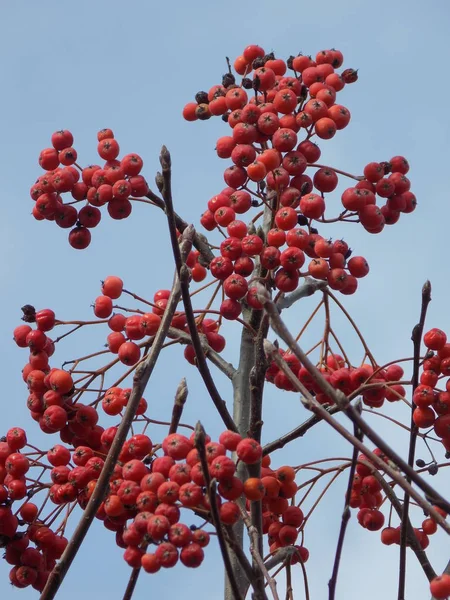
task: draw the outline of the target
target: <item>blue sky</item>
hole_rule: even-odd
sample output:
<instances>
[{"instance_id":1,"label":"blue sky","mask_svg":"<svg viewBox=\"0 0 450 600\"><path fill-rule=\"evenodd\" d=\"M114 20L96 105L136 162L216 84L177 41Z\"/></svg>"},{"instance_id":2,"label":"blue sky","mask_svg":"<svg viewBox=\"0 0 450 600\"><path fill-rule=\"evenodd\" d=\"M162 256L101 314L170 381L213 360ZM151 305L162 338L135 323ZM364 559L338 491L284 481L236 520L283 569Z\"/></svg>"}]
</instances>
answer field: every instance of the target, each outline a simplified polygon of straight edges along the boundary
<instances>
[{"instance_id":1,"label":"blue sky","mask_svg":"<svg viewBox=\"0 0 450 600\"><path fill-rule=\"evenodd\" d=\"M112 127L124 153L137 152L144 158L146 176L150 182L159 166L158 151L164 142L172 152L174 197L177 211L195 224L208 199L223 188L222 172L226 164L214 155L215 140L228 132L221 120L190 124L181 119L181 109L199 91L219 82L225 68L225 56L236 57L249 43L256 43L284 58L299 51L309 54L334 46L344 53L346 66L361 69L359 82L343 90L338 99L351 110L352 124L323 147L322 162L359 174L366 163L404 153L411 165L410 175L419 204L418 209L378 236L371 236L358 227L334 228L325 234L344 238L371 264L371 272L356 295L344 301L363 329L375 355L383 362L411 354L410 332L418 317L421 286L427 277L433 282L433 298L428 323L450 331L448 313L447 239L450 215L448 187L448 34L450 7L444 0L426 3L415 0L378 5L354 0L308 4L287 0L281 4L260 0L257 4L232 0L225 4L157 3L140 0L127 4L115 0L79 1L76 6L48 0L38 3L3 3L0 75L3 83L0 156L3 208L0 224L0 272L4 293L0 296L3 391L1 429L31 423L25 404L27 393L19 374L28 357L11 342L12 330L20 321L20 308L24 303L53 308L60 319L88 319L102 278L112 273L122 277L127 287L146 297L171 284L173 269L163 215L146 206L137 206L126 222L116 222L106 217L95 231L88 251L76 252L67 244L65 232L49 222L37 223L30 215L32 204L28 190L40 172L37 161L40 150L49 145L52 132L63 127L72 130L81 163L96 162L96 132L103 127ZM352 521L339 581L338 598L367 598L392 597L397 575L397 549L382 547L377 535L362 530ZM113 541L113 536L96 523L61 590L64 600L79 598L120 598L129 571ZM187 367L176 350L165 353L146 394L156 419L167 417L178 380L186 374L191 392L184 418L193 424L200 417L211 433L220 433L220 426L192 367ZM200 572L180 568L140 579L135 599L147 598L149 588L155 597L220 598L222 575L217 553L211 549ZM343 480L324 503L305 542L311 552L309 565L312 599L325 599L345 485ZM330 453L347 457L349 448L323 427L274 457L275 464L298 463ZM267 388L265 442L281 434L306 416L295 397ZM69 340L57 351L56 362L100 349L108 332L99 329ZM428 588L412 559L407 598L423 598ZM0 561L0 597L37 597L33 590L12 590L7 582L8 565ZM437 571L447 563L446 538L438 534L429 549ZM226 356L235 363L239 329L232 323ZM378 417L371 418L397 446L406 443ZM57 443L34 429L34 443ZM361 355L352 335L347 340L357 362ZM303 316L293 308L288 320L294 327ZM297 572L294 581L301 597L301 575ZM440 489L449 492L449 485L439 479ZM224 396L230 398L225 382L221 381Z\"/></svg>"}]
</instances>

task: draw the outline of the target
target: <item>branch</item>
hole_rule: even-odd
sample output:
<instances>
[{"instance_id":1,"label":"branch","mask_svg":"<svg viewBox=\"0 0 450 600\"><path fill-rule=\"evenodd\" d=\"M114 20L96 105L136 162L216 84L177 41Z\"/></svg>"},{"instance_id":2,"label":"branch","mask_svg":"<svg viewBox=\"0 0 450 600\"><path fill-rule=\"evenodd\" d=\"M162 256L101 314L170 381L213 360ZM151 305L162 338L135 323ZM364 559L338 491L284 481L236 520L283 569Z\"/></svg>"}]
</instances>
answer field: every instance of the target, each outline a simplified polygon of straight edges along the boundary
<instances>
[{"instance_id":1,"label":"branch","mask_svg":"<svg viewBox=\"0 0 450 600\"><path fill-rule=\"evenodd\" d=\"M350 468L347 488L345 498L344 510L342 514L341 526L340 528L334 563L331 577L328 584L329 588L329 600L334 600L340 563L347 526L351 516L350 507L350 502L354 477L358 458L358 449L354 445L352 459ZM362 442L363 441L363 437L356 424L354 427L354 436ZM361 412L361 403L359 400L357 408Z\"/></svg>"},{"instance_id":2,"label":"branch","mask_svg":"<svg viewBox=\"0 0 450 600\"><path fill-rule=\"evenodd\" d=\"M414 328L412 333L413 349L414 358L413 363L412 391L413 398L414 392L419 383L420 355L420 348L426 316L428 306L431 300L431 284L427 280L422 289L422 299L420 316L418 324ZM405 492L401 520L400 552L399 561L399 571L398 600L404 600L405 594L406 568L406 545L409 519L408 517L410 501L409 495ZM411 430L409 443L408 460L408 464L412 468L414 464L417 437L418 429L413 418L413 414L416 407L412 398L411 415ZM407 476L406 479L410 483L411 479Z\"/></svg>"},{"instance_id":3,"label":"branch","mask_svg":"<svg viewBox=\"0 0 450 600\"><path fill-rule=\"evenodd\" d=\"M246 510L241 501L237 501L238 505L250 539L250 551L251 553L257 568L266 580L272 592L272 594L275 600L279 600L278 594L276 588L276 582L270 575L265 565L259 550L259 533L252 523ZM260 597L267 599L264 589L262 585L262 590L257 590L263 595Z\"/></svg>"},{"instance_id":4,"label":"branch","mask_svg":"<svg viewBox=\"0 0 450 600\"><path fill-rule=\"evenodd\" d=\"M141 567L138 567L133 569L129 578L129 580L122 600L131 600L133 594L141 571Z\"/></svg>"},{"instance_id":5,"label":"branch","mask_svg":"<svg viewBox=\"0 0 450 600\"><path fill-rule=\"evenodd\" d=\"M236 600L244 600L240 592L231 564L230 558L224 537L224 533L217 506L216 489L216 485L215 480L211 480L206 456L205 443L205 432L203 427L199 421L196 426L194 442L195 446L198 451L207 490L208 497L213 523L216 529L220 549L225 568L234 596Z\"/></svg>"},{"instance_id":6,"label":"branch","mask_svg":"<svg viewBox=\"0 0 450 600\"><path fill-rule=\"evenodd\" d=\"M406 524L407 539L421 566L426 576L429 581L434 578L436 574L418 540L411 523L409 517L408 518ZM361 463L371 468L373 476L376 478L382 487L385 493L401 520L403 517L403 511L402 506L391 486L377 470L367 461L361 461Z\"/></svg>"},{"instance_id":7,"label":"branch","mask_svg":"<svg viewBox=\"0 0 450 600\"><path fill-rule=\"evenodd\" d=\"M288 433L273 441L267 444L263 448L263 455L269 454L278 449L282 448L289 443L297 438L301 437L315 425L323 421L322 417L318 415L314 415L308 419L303 423ZM329 413L327 414L333 415L342 410L337 406L335 405L325 409Z\"/></svg>"},{"instance_id":8,"label":"branch","mask_svg":"<svg viewBox=\"0 0 450 600\"><path fill-rule=\"evenodd\" d=\"M221 355L212 349L207 342L205 336L201 336L202 347L205 355L210 361L213 364L225 375L231 380L235 374L236 370L233 365L224 360ZM169 330L168 337L174 339L178 338L182 344L192 344L192 339L189 334L181 330L171 327Z\"/></svg>"},{"instance_id":9,"label":"branch","mask_svg":"<svg viewBox=\"0 0 450 600\"><path fill-rule=\"evenodd\" d=\"M304 283L293 292L287 295L281 295L276 304L277 308L281 311L291 306L300 299L313 295L316 291L325 289L327 286L327 282L322 280L317 280L310 277L304 277Z\"/></svg>"},{"instance_id":10,"label":"branch","mask_svg":"<svg viewBox=\"0 0 450 600\"><path fill-rule=\"evenodd\" d=\"M425 493L428 501L424 501L422 497L412 488L410 484L389 465L367 449L370 453L372 462L387 471L390 475L404 490L409 492L420 505L450 534L450 527L445 521L433 508L431 503L450 513L450 504L431 486L405 461L365 422L342 392L333 388L298 345L284 324L275 305L266 289L262 286L258 286L258 298L263 304L270 317L272 328L283 340L303 365L322 391L336 403L351 421L359 427L364 434L374 444ZM308 399L310 406L337 430L353 444L357 443L362 448L363 444L350 435L346 429L340 426L318 402L312 396L296 377L292 378L290 369L287 375L300 391ZM279 365L279 354L268 340L264 343L268 345L266 350Z\"/></svg>"},{"instance_id":11,"label":"branch","mask_svg":"<svg viewBox=\"0 0 450 600\"><path fill-rule=\"evenodd\" d=\"M198 369L212 400L228 430L237 431L237 427L226 406L226 402L222 399L209 370L198 331L192 306L189 288L190 272L181 255L177 236L175 215L173 209L171 190L171 159L167 148L163 146L160 157L163 173L163 195L166 206L166 210L173 252L181 287L181 292L188 326L196 356ZM182 234L192 240L195 234L194 226L188 226Z\"/></svg>"},{"instance_id":12,"label":"branch","mask_svg":"<svg viewBox=\"0 0 450 600\"><path fill-rule=\"evenodd\" d=\"M137 411L139 404L158 358L180 297L180 285L176 276L174 284L158 331L154 339L150 352L143 362L137 367L133 379L133 388L127 406L113 442L107 456L95 488L79 523L60 560L51 573L41 596L40 600L53 600L61 585L67 572L73 561L96 515L100 506L108 492L109 481Z\"/></svg>"},{"instance_id":13,"label":"branch","mask_svg":"<svg viewBox=\"0 0 450 600\"><path fill-rule=\"evenodd\" d=\"M211 260L215 257L205 236L195 232L193 239L193 244L200 253L203 259L204 266L208 266ZM150 190L146 196L148 198L157 206L166 213L166 206L164 200L154 193L154 192ZM176 227L182 234L189 225L176 213L174 213Z\"/></svg>"}]
</instances>

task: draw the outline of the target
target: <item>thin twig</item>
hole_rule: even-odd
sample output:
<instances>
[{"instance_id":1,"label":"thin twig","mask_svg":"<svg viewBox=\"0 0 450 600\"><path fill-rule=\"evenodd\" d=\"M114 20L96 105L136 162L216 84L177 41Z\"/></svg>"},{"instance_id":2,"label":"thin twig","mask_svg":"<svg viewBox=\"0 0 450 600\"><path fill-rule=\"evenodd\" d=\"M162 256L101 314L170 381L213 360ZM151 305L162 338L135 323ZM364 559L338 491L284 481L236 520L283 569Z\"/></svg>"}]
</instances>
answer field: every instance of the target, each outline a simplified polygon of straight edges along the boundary
<instances>
[{"instance_id":1,"label":"thin twig","mask_svg":"<svg viewBox=\"0 0 450 600\"><path fill-rule=\"evenodd\" d=\"M428 580L432 579L437 575L431 565L425 552L422 548L412 526L409 516L406 524L407 536L407 541L415 554ZM396 512L401 520L403 517L403 508L394 491L391 486L379 472L367 461L359 461L370 468L373 476L377 479Z\"/></svg>"},{"instance_id":2,"label":"thin twig","mask_svg":"<svg viewBox=\"0 0 450 600\"><path fill-rule=\"evenodd\" d=\"M236 600L244 600L241 595L239 589L231 564L230 558L227 547L217 505L216 488L215 480L211 480L206 456L205 441L206 434L204 429L199 421L196 426L194 442L195 446L198 451L207 490L208 497L213 523L216 529L220 549L226 572Z\"/></svg>"},{"instance_id":3,"label":"thin twig","mask_svg":"<svg viewBox=\"0 0 450 600\"><path fill-rule=\"evenodd\" d=\"M133 569L130 575L128 583L122 600L131 600L133 594L139 577L141 571L141 567L138 567Z\"/></svg>"},{"instance_id":4,"label":"thin twig","mask_svg":"<svg viewBox=\"0 0 450 600\"><path fill-rule=\"evenodd\" d=\"M280 311L291 306L300 299L313 295L316 291L325 289L327 285L327 281L317 280L310 277L305 277L303 284L298 287L295 291L287 295L281 295L276 304Z\"/></svg>"},{"instance_id":5,"label":"thin twig","mask_svg":"<svg viewBox=\"0 0 450 600\"><path fill-rule=\"evenodd\" d=\"M420 355L420 349L422 337L426 316L428 306L431 300L431 284L427 280L422 289L422 296L420 318L412 333L413 351L412 399L411 414L411 429L409 441L408 460L408 465L413 469L415 454L418 429L414 421L413 414L416 407L414 401L414 392L419 383ZM399 569L398 600L404 600L405 596L406 568L406 553L408 526L409 520L408 516L409 512L410 496L405 492L404 496L401 523ZM407 481L411 484L411 478L406 474Z\"/></svg>"},{"instance_id":6,"label":"thin twig","mask_svg":"<svg viewBox=\"0 0 450 600\"><path fill-rule=\"evenodd\" d=\"M189 288L190 271L182 259L176 231L176 222L171 191L171 161L170 154L164 145L161 150L160 161L162 166L163 192L173 252L181 287L181 292L185 311L185 315L196 356L197 366L207 389L226 427L231 430L237 431L237 427L226 406L226 402L222 399L213 379L207 363L198 331L192 306ZM184 235L188 235L192 241L195 234L194 226L189 226L184 230Z\"/></svg>"},{"instance_id":7,"label":"thin twig","mask_svg":"<svg viewBox=\"0 0 450 600\"><path fill-rule=\"evenodd\" d=\"M358 458L358 449L354 445L352 459L350 468L347 488L345 498L344 510L343 510L341 523L332 574L328 584L329 588L329 600L334 600L336 591L337 580L344 541L348 523L351 515L350 508L350 502L354 477ZM354 427L354 436L361 441L363 441L363 435L356 425ZM362 407L360 401L357 408L360 412Z\"/></svg>"}]
</instances>

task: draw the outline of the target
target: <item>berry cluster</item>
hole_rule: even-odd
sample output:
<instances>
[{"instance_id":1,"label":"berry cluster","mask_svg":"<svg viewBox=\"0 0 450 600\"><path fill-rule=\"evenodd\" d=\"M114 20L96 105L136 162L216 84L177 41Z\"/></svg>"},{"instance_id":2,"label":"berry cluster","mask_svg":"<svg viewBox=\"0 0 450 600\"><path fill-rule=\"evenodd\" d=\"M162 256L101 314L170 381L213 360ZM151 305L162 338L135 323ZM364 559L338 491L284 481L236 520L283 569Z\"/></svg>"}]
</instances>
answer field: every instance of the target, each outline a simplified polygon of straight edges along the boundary
<instances>
[{"instance_id":1,"label":"berry cluster","mask_svg":"<svg viewBox=\"0 0 450 600\"><path fill-rule=\"evenodd\" d=\"M379 510L385 499L379 479L372 472L377 471L381 474L380 469L362 453L358 458L355 475L353 479L350 500L350 508L358 508L357 519L362 527L370 531L379 531L383 526L385 522L384 514ZM437 530L437 524L430 516L422 521L421 528L413 528L414 533L422 549L426 549L429 544L429 536L434 534ZM400 544L401 534L401 525L394 527L390 525L381 531L381 542L386 545ZM377 447L373 452L387 463L387 459ZM435 505L433 508L445 519L447 513ZM410 545L410 539L406 543Z\"/></svg>"},{"instance_id":2,"label":"berry cluster","mask_svg":"<svg viewBox=\"0 0 450 600\"><path fill-rule=\"evenodd\" d=\"M450 343L447 343L447 337L444 331L434 328L424 334L423 341L428 351L427 355L422 365L422 371L420 377L420 384L416 388L413 395L413 400L415 407L413 414L414 422L419 429L426 429L433 428L436 435L441 441L446 451L450 453ZM441 390L443 382L445 378L445 387Z\"/></svg>"},{"instance_id":3,"label":"berry cluster","mask_svg":"<svg viewBox=\"0 0 450 600\"><path fill-rule=\"evenodd\" d=\"M115 532L117 545L125 550L124 559L133 568L142 566L149 573L172 567L180 560L183 565L194 568L202 563L210 537L206 530L181 522L181 509L189 510L203 518L205 524L212 522L206 483L199 453L194 444L194 434L189 438L178 433L170 434L156 448L146 434L133 434L124 444L110 480L108 494L96 515L108 530ZM11 581L17 588L31 585L42 592L51 570L67 545L64 535L65 521L53 532L51 525L54 519L42 519L42 510L29 499L34 495L46 490L50 502L61 508L78 505L85 508L104 466L104 458L116 436L117 426L102 431L98 448L77 444L78 439L71 440L69 447L57 444L47 452L29 452L25 430L18 428L10 429L0 443L0 545L5 548L5 558L12 566ZM206 435L205 452L209 474L218 484L217 506L221 522L227 525L234 525L242 516L238 501L245 500L249 511L249 502L263 500L263 533L268 535L271 552L279 548L294 545L304 522L303 511L292 502L297 491L295 480L296 471L287 465L272 471L269 456L262 458L262 448L257 441L226 430L215 443ZM237 460L249 465L262 461L261 478L249 477L243 481L236 476L236 463L226 452L236 452ZM44 469L51 480L47 484L41 476L35 481L31 475L31 468ZM299 545L293 562L306 561L309 555L306 547ZM24 503L16 510L13 503L24 499ZM160 456L155 453L160 447L164 453Z\"/></svg>"},{"instance_id":4,"label":"berry cluster","mask_svg":"<svg viewBox=\"0 0 450 600\"><path fill-rule=\"evenodd\" d=\"M0 545L5 551L4 558L12 567L10 574L11 584L21 589L31 585L38 591L42 591L51 571L64 551L68 541L61 531L52 530L50 519L48 525L40 520L40 511L37 505L28 500L40 489L40 484L33 485L26 476L32 466L42 466L40 452L38 458L31 458L32 453L26 452L27 440L25 431L20 428L12 428L0 442ZM69 461L70 451L60 445L61 451L56 447L47 454L50 464L59 465L62 456ZM27 498L18 510L13 506L13 502ZM19 531L19 526L24 526L23 530Z\"/></svg>"},{"instance_id":5,"label":"berry cluster","mask_svg":"<svg viewBox=\"0 0 450 600\"><path fill-rule=\"evenodd\" d=\"M129 154L119 160L120 147L111 129L102 129L97 136L98 142L97 151L100 158L105 161L103 165L90 165L82 169L77 162L77 152L73 146L73 134L66 130L56 131L51 138L52 147L42 150L39 156L39 165L46 171L44 175L40 176L30 190L31 197L35 202L32 213L36 219L53 221L62 228L72 228L69 234L69 244L76 249L85 249L91 242L91 229L99 224L102 214L99 208L105 205L111 218L118 220L128 217L132 210L131 197L142 197L148 193L148 184L140 173L144 163L138 154ZM63 193L71 193L72 201L64 202ZM84 205L79 211L73 205L84 201Z\"/></svg>"},{"instance_id":6,"label":"berry cluster","mask_svg":"<svg viewBox=\"0 0 450 600\"><path fill-rule=\"evenodd\" d=\"M349 396L361 395L364 404L373 408L380 408L385 401L394 402L404 398L406 393L405 388L399 383L404 373L403 368L397 364L392 364L384 368L378 367L365 363L360 367L347 366L343 357L337 353L328 355L318 367L325 380L338 390ZM323 404L334 404L333 399L326 395L313 380L305 367L300 362L295 355L288 351L284 351L280 349L279 352L292 371L311 394L315 396L317 401ZM284 372L280 370L277 364L273 361L266 372L266 380L274 384L280 389L288 391L295 391L294 387Z\"/></svg>"},{"instance_id":7,"label":"berry cluster","mask_svg":"<svg viewBox=\"0 0 450 600\"><path fill-rule=\"evenodd\" d=\"M196 95L196 102L186 104L182 114L187 121L205 120L213 116L222 116L232 129L231 134L217 139L216 150L220 158L231 159L233 164L224 170L225 189L209 200L207 207L201 218L202 225L209 231L226 227L228 236L220 245L220 254L211 264L211 273L223 282L227 298L220 309L224 318L233 319L240 315L242 299L252 308L260 308L254 289L245 279L253 273L256 259L279 292L292 292L297 288L302 277L308 275L327 282L330 287L345 294L353 294L357 288L357 279L366 276L370 268L363 256L349 260L351 252L345 242L327 240L312 226L312 222L359 221L369 233L380 233L385 225L397 222L401 213L413 212L416 202L406 175L409 169L406 159L397 155L388 162L370 163L364 167L364 176L355 176L317 163L322 152L312 138L329 139L348 125L350 118L349 110L336 102L338 92L357 79L356 71L348 69L339 74L336 70L344 63L342 53L336 50L320 51L314 60L301 54L285 61L266 54L260 46L250 45L234 63L236 72L244 76L239 86L231 71L224 76L222 83ZM344 211L333 219L325 218L326 203L325 194L334 191L338 185L338 173L356 180L355 184L340 195ZM248 212L253 206L270 208L272 215L270 230L253 230L237 217ZM377 196L385 203L377 206ZM250 97L246 90L254 90L254 95ZM309 258L305 271L300 271Z\"/></svg>"}]
</instances>

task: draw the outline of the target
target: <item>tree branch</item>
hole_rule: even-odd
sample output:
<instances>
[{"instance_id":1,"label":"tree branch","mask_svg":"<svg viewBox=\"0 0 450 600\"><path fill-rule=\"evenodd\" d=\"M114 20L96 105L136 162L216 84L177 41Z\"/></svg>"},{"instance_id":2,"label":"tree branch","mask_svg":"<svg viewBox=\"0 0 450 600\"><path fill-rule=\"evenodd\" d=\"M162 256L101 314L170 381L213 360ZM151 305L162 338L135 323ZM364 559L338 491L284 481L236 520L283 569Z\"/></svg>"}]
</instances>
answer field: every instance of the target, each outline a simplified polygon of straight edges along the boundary
<instances>
[{"instance_id":1,"label":"tree branch","mask_svg":"<svg viewBox=\"0 0 450 600\"><path fill-rule=\"evenodd\" d=\"M342 515L341 525L339 533L334 563L331 577L328 584L329 588L329 600L334 600L336 591L337 580L344 541L348 523L351 515L350 508L350 502L353 483L358 457L358 449L354 445L352 459L350 468L347 488L345 498L344 509ZM354 436L362 442L363 440L363 436L356 424L354 427ZM360 400L357 406L357 410L361 412L361 403Z\"/></svg>"},{"instance_id":2,"label":"tree branch","mask_svg":"<svg viewBox=\"0 0 450 600\"><path fill-rule=\"evenodd\" d=\"M414 328L412 333L413 349L413 363L412 394L414 398L414 392L419 383L420 355L420 348L426 316L428 306L431 300L431 284L427 280L422 289L422 297L420 317L418 323ZM401 530L400 545L399 568L398 600L404 600L405 596L406 566L406 546L409 520L408 515L409 511L410 499L409 495L404 493L403 508L401 519ZM416 407L412 398L410 434L408 457L408 465L413 469L414 463L418 429L413 418L413 414ZM410 484L411 480L407 474L406 479Z\"/></svg>"},{"instance_id":3,"label":"tree branch","mask_svg":"<svg viewBox=\"0 0 450 600\"><path fill-rule=\"evenodd\" d=\"M189 288L190 271L182 259L179 246L176 229L176 222L171 193L171 159L167 148L163 146L160 157L163 173L163 183L162 191L165 204L173 252L181 287L181 292L188 326L196 356L198 369L213 402L226 427L233 431L237 431L237 427L226 406L226 402L221 397L209 370L199 335L190 297ZM183 236L187 236L192 240L195 234L194 226L188 226L184 231Z\"/></svg>"},{"instance_id":4,"label":"tree branch","mask_svg":"<svg viewBox=\"0 0 450 600\"><path fill-rule=\"evenodd\" d=\"M211 480L206 456L205 443L205 432L203 426L198 421L195 431L195 438L194 442L199 454L203 475L206 485L212 518L217 534L220 549L225 568L234 596L236 600L244 600L237 582L231 563L226 543L224 537L224 533L217 506L216 489L215 480Z\"/></svg>"},{"instance_id":5,"label":"tree branch","mask_svg":"<svg viewBox=\"0 0 450 600\"><path fill-rule=\"evenodd\" d=\"M313 295L316 291L325 289L327 286L327 281L317 280L310 277L304 277L304 283L298 287L295 291L287 295L281 295L276 304L277 308L281 311L291 306L300 299Z\"/></svg>"}]
</instances>

